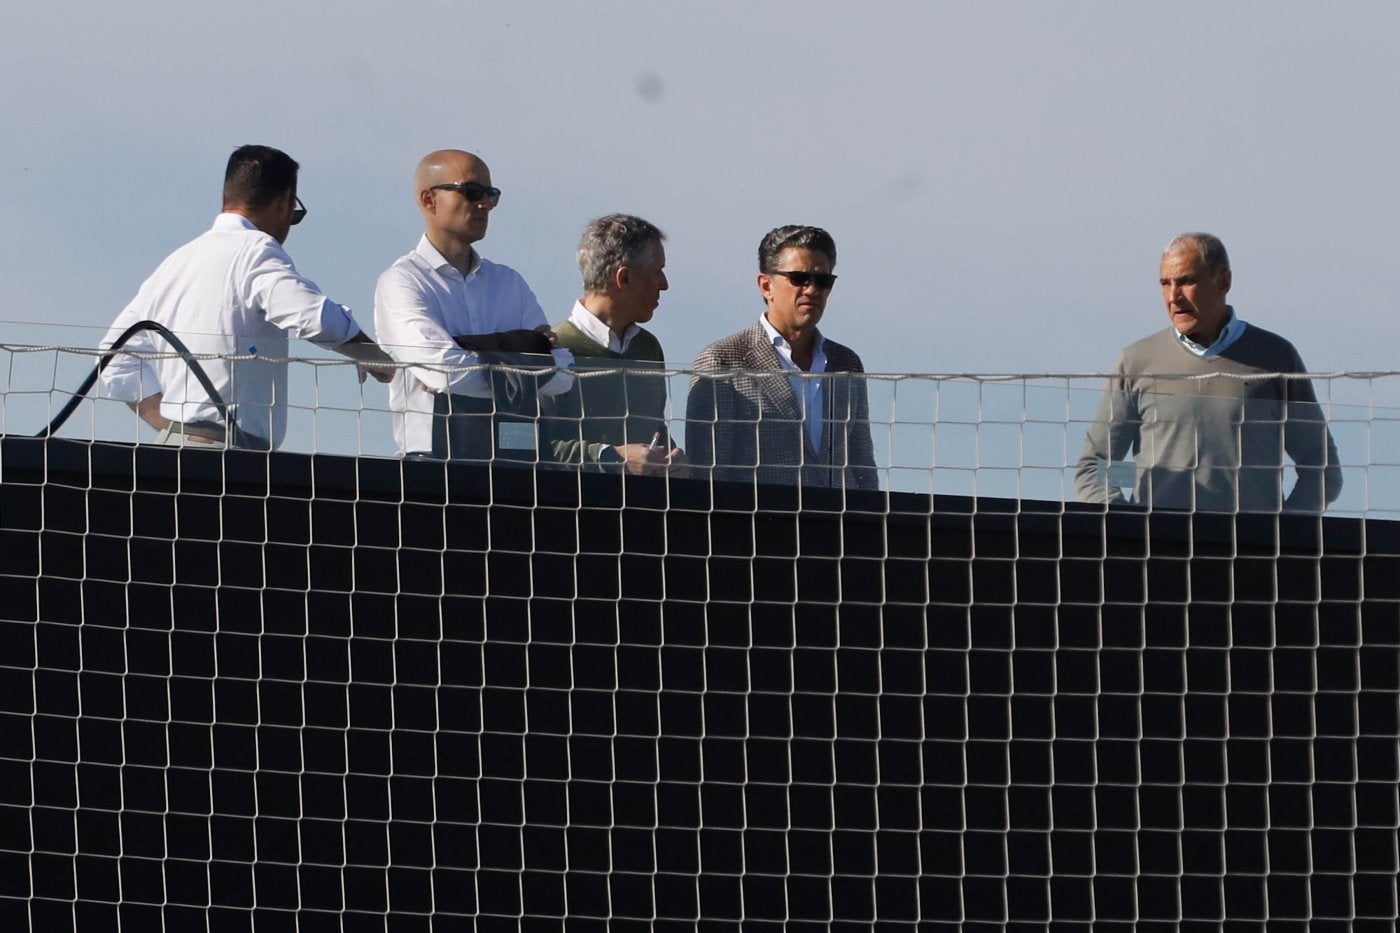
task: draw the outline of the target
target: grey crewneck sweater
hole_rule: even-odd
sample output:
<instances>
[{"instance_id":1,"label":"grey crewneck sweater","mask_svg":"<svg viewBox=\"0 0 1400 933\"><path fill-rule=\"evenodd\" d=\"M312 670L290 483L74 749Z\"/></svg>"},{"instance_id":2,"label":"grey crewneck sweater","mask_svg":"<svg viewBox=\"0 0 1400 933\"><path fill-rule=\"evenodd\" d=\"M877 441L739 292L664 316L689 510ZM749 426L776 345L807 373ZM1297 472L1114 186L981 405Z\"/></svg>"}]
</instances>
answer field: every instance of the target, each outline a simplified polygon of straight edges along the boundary
<instances>
[{"instance_id":1,"label":"grey crewneck sweater","mask_svg":"<svg viewBox=\"0 0 1400 933\"><path fill-rule=\"evenodd\" d=\"M1310 379L1240 378L1280 373L1307 373L1302 360L1290 341L1251 324L1238 340L1218 356L1201 358L1183 347L1170 327L1131 345L1120 355L1084 442L1075 477L1076 495L1085 502L1123 502L1121 490L1105 482L1100 463L1133 456L1137 474L1133 502L1143 505L1211 511L1320 511L1339 494L1343 479L1336 449ZM1283 494L1285 453L1297 469L1299 479L1285 501Z\"/></svg>"}]
</instances>

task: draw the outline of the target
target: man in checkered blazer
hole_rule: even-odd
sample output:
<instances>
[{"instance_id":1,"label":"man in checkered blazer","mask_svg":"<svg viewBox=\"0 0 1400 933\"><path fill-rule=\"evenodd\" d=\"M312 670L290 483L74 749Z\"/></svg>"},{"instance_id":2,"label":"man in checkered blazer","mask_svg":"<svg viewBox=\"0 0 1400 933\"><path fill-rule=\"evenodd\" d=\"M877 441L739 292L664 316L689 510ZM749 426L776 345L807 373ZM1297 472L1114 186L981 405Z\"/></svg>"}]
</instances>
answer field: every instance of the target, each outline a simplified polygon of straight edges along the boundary
<instances>
[{"instance_id":1,"label":"man in checkered blazer","mask_svg":"<svg viewBox=\"0 0 1400 933\"><path fill-rule=\"evenodd\" d=\"M759 247L758 287L767 309L754 325L707 346L695 359L687 406L686 441L695 475L709 474L716 480L794 484L878 490L863 365L856 352L822 335L818 327L835 280L836 247L825 229L791 224L767 233Z\"/></svg>"}]
</instances>

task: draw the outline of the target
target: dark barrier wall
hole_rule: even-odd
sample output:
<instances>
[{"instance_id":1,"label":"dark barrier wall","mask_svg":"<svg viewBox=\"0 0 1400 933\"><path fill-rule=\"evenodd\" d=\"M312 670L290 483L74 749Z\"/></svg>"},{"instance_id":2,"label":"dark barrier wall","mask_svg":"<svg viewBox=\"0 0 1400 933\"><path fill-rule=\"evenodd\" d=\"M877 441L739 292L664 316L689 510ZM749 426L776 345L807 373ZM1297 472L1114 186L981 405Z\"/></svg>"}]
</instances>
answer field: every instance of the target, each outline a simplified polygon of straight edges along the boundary
<instances>
[{"instance_id":1,"label":"dark barrier wall","mask_svg":"<svg viewBox=\"0 0 1400 933\"><path fill-rule=\"evenodd\" d=\"M508 469L11 440L0 447L1 919L46 928L293 928L460 928L467 918L593 918L692 928L695 921L981 923L1388 920L1396 914L1400 572L1396 528L1377 522L1152 514L1037 503L749 489Z\"/></svg>"}]
</instances>

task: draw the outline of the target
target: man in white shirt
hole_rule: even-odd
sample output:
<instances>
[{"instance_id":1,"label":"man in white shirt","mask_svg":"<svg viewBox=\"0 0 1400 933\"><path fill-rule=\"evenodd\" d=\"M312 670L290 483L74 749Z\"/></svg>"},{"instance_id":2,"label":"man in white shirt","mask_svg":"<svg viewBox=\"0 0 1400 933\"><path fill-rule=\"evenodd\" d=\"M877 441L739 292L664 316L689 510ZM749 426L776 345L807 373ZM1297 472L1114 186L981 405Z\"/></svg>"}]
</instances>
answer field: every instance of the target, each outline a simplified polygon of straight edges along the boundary
<instances>
[{"instance_id":1,"label":"man in white shirt","mask_svg":"<svg viewBox=\"0 0 1400 933\"><path fill-rule=\"evenodd\" d=\"M211 354L213 358L198 360L217 397L212 397L183 358L149 329L134 334L108 362L102 377L110 395L129 404L141 418L160 432L158 442L173 445L229 446L267 450L279 445L285 433L288 334L324 345L365 364L393 362L360 330L349 309L328 299L314 283L299 274L283 246L291 228L306 216L296 192L298 164L283 152L266 146L246 145L232 152L226 169L221 213L207 232L171 254L145 282L132 302L119 314L101 345L107 349L134 323L155 322L175 334L193 354ZM387 383L393 375L387 366L367 371Z\"/></svg>"},{"instance_id":2,"label":"man in white shirt","mask_svg":"<svg viewBox=\"0 0 1400 933\"><path fill-rule=\"evenodd\" d=\"M878 490L862 361L854 351L822 335L818 328L835 281L836 248L830 234L816 226L788 225L771 230L760 243L758 285L766 311L751 327L712 343L697 355L687 403L686 439L693 466L712 470L712 478Z\"/></svg>"},{"instance_id":3,"label":"man in white shirt","mask_svg":"<svg viewBox=\"0 0 1400 933\"><path fill-rule=\"evenodd\" d=\"M399 374L389 387L395 437L401 455L440 458L489 458L538 460L537 433L529 412L513 418L501 409L500 382L482 368L484 350L495 349L539 354L550 353L553 337L543 310L523 278L511 268L482 258L473 245L485 237L491 213L502 193L492 185L489 167L477 156L461 150L439 150L422 158L414 175L414 191L426 228L415 250L397 260L378 280L375 299L376 331L386 350L399 362L415 364ZM568 390L572 379L562 372L522 393L529 406L535 391L546 396ZM552 362L564 367L573 361L567 351L555 350Z\"/></svg>"}]
</instances>

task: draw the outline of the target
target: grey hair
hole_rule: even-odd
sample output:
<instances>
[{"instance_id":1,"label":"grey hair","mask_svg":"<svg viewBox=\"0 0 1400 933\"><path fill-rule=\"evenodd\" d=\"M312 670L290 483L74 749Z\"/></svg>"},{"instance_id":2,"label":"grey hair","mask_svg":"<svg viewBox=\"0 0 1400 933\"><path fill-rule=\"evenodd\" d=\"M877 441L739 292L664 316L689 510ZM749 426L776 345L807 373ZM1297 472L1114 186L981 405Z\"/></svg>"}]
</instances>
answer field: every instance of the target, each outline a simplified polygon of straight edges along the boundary
<instances>
[{"instance_id":1,"label":"grey hair","mask_svg":"<svg viewBox=\"0 0 1400 933\"><path fill-rule=\"evenodd\" d=\"M665 239L664 233L653 224L636 216L623 214L612 214L594 220L586 227L579 243L577 258L586 293L601 293L607 290L618 269L624 266L635 266L650 258Z\"/></svg>"},{"instance_id":2,"label":"grey hair","mask_svg":"<svg viewBox=\"0 0 1400 933\"><path fill-rule=\"evenodd\" d=\"M1221 240L1212 234L1201 232L1187 232L1174 237L1163 252L1164 256L1181 252L1195 252L1209 271L1216 275L1230 270L1229 257Z\"/></svg>"}]
</instances>

